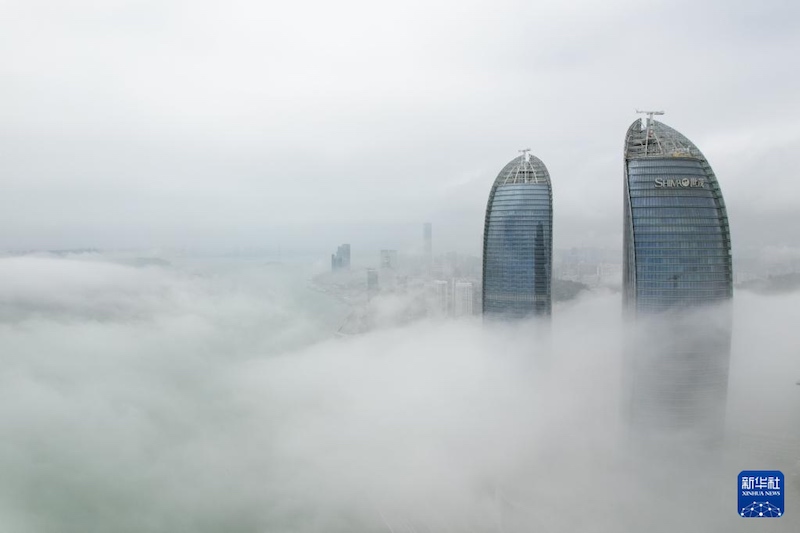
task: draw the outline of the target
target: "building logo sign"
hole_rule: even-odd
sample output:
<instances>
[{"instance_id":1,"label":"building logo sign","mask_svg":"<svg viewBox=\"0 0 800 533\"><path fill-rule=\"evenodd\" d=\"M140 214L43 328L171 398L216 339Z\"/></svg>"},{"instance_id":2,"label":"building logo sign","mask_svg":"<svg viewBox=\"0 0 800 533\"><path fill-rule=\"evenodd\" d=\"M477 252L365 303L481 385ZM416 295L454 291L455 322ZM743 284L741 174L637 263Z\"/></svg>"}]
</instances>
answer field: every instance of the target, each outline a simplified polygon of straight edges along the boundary
<instances>
[{"instance_id":1,"label":"building logo sign","mask_svg":"<svg viewBox=\"0 0 800 533\"><path fill-rule=\"evenodd\" d=\"M705 183L705 179L694 178L672 179L655 178L655 188L704 188Z\"/></svg>"},{"instance_id":2,"label":"building logo sign","mask_svg":"<svg viewBox=\"0 0 800 533\"><path fill-rule=\"evenodd\" d=\"M738 474L738 514L745 518L778 518L784 515L784 475L779 471L762 471L743 471Z\"/></svg>"}]
</instances>

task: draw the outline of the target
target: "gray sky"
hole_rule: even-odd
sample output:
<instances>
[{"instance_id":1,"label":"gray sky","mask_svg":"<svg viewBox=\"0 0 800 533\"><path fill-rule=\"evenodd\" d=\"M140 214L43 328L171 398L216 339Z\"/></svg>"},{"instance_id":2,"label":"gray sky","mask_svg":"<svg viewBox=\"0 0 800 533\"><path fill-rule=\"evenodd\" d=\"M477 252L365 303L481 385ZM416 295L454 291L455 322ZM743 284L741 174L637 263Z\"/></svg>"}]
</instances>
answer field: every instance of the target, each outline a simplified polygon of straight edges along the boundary
<instances>
[{"instance_id":1,"label":"gray sky","mask_svg":"<svg viewBox=\"0 0 800 533\"><path fill-rule=\"evenodd\" d=\"M720 179L731 219L735 255L761 248L800 250L800 191L793 162L800 146L797 57L800 46L800 9L795 1L543 1L265 2L153 1L49 1L3 2L0 41L0 142L0 248L127 247L182 247L212 249L255 247L324 251L348 241L357 249L419 246L422 221L433 221L437 248L479 252L486 198L497 171L526 146L546 163L554 180L555 247L590 246L621 247L622 140L636 107L665 108L664 121L692 139L705 153Z\"/></svg>"}]
</instances>

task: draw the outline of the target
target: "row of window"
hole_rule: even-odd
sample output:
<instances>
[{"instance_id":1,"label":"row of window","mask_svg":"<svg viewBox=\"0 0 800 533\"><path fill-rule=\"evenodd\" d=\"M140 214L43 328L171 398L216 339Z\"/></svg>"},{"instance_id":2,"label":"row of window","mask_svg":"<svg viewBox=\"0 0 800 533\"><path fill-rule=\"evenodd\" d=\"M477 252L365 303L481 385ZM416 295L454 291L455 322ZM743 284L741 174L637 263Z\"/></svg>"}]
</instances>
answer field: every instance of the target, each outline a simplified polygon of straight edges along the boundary
<instances>
[{"instance_id":1,"label":"row of window","mask_svg":"<svg viewBox=\"0 0 800 533\"><path fill-rule=\"evenodd\" d=\"M719 248L707 253L695 253L695 250L688 251L684 250L679 253L672 254L672 257L686 257L686 260L694 259L698 264L716 264L706 262L707 259L713 259L716 261L730 261L730 255L728 248ZM652 259L657 259L649 254L651 247L644 246L636 247L636 257L637 261L642 262ZM671 254L659 254L663 257L667 257ZM661 244L659 243L647 243L648 245L653 244ZM657 248L654 245L652 248Z\"/></svg>"},{"instance_id":2,"label":"row of window","mask_svg":"<svg viewBox=\"0 0 800 533\"><path fill-rule=\"evenodd\" d=\"M647 217L683 217L687 216L720 218L721 214L721 210L710 207L670 207L662 206L660 207L639 207L633 208L633 216L635 219Z\"/></svg>"},{"instance_id":3,"label":"row of window","mask_svg":"<svg viewBox=\"0 0 800 533\"><path fill-rule=\"evenodd\" d=\"M644 239L637 240L634 249L638 256L681 256L689 254L694 255L718 255L720 250L728 250L729 246L717 235L712 239L670 240L665 239L654 243L651 241L645 245Z\"/></svg>"},{"instance_id":4,"label":"row of window","mask_svg":"<svg viewBox=\"0 0 800 533\"><path fill-rule=\"evenodd\" d=\"M539 264L531 254L519 255L505 255L497 254L497 259L487 259L486 264L486 271L492 270L494 272L520 272L513 274L523 277L533 276L532 271L535 264ZM543 264L550 264L543 258L539 260Z\"/></svg>"},{"instance_id":5,"label":"row of window","mask_svg":"<svg viewBox=\"0 0 800 533\"><path fill-rule=\"evenodd\" d=\"M651 299L670 298L686 300L704 300L710 298L716 298L727 297L730 293L729 287L722 287L715 289L653 289L637 287L637 293L639 300L644 299Z\"/></svg>"},{"instance_id":6,"label":"row of window","mask_svg":"<svg viewBox=\"0 0 800 533\"><path fill-rule=\"evenodd\" d=\"M490 220L501 220L506 219L521 220L530 220L534 219L540 222L550 224L551 217L549 211L529 209L518 205L517 207L504 209L494 209L490 212L489 217Z\"/></svg>"},{"instance_id":7,"label":"row of window","mask_svg":"<svg viewBox=\"0 0 800 533\"><path fill-rule=\"evenodd\" d=\"M542 293L549 293L550 287L548 280L541 278L535 283L530 280L523 280L508 278L496 278L492 280L487 280L484 284L485 290L492 293L501 292Z\"/></svg>"},{"instance_id":8,"label":"row of window","mask_svg":"<svg viewBox=\"0 0 800 533\"><path fill-rule=\"evenodd\" d=\"M500 243L507 243L512 246L518 243L522 245L535 242L542 246L550 246L551 240L549 231L539 231L534 224L528 227L496 225L487 229L484 234L487 242L492 241Z\"/></svg>"},{"instance_id":9,"label":"row of window","mask_svg":"<svg viewBox=\"0 0 800 533\"><path fill-rule=\"evenodd\" d=\"M646 268L646 269L637 268L636 275L636 279L659 281L679 281L685 279L688 281L703 281L709 278L724 278L715 280L728 282L732 279L730 269L720 265L706 265L706 267L713 266L719 268L715 271L707 272L686 271L682 270L680 266L673 265L670 267ZM714 279L709 279L709 281L714 281ZM722 266L722 270L718 269Z\"/></svg>"},{"instance_id":10,"label":"row of window","mask_svg":"<svg viewBox=\"0 0 800 533\"><path fill-rule=\"evenodd\" d=\"M550 234L550 228L542 225L540 232L540 227L537 223L525 224L514 224L492 223L490 222L489 226L486 230L486 235L496 235L499 239L518 240L525 240L534 237L540 233L546 241Z\"/></svg>"},{"instance_id":11,"label":"row of window","mask_svg":"<svg viewBox=\"0 0 800 533\"><path fill-rule=\"evenodd\" d=\"M493 275L501 275L505 277L512 276L516 276L522 278L530 278L535 275L536 267L530 255L521 259L520 261L518 257L499 257L495 260L486 260L486 274L490 273ZM543 274L550 272L550 267L546 264L542 264L538 267L543 270Z\"/></svg>"},{"instance_id":12,"label":"row of window","mask_svg":"<svg viewBox=\"0 0 800 533\"><path fill-rule=\"evenodd\" d=\"M488 286L484 292L484 300L523 301L534 301L544 299L550 299L551 293L543 288L534 291L531 287L520 287L510 286L508 287L502 287L490 288ZM516 298L504 297L507 295L517 295Z\"/></svg>"},{"instance_id":13,"label":"row of window","mask_svg":"<svg viewBox=\"0 0 800 533\"><path fill-rule=\"evenodd\" d=\"M651 271L645 272L638 270L635 276L637 283L668 283L668 287L682 287L690 283L701 283L722 284L718 286L729 286L732 282L732 275L730 271L724 272L681 272L679 266L677 270L664 269L660 272L655 272Z\"/></svg>"},{"instance_id":14,"label":"row of window","mask_svg":"<svg viewBox=\"0 0 800 533\"><path fill-rule=\"evenodd\" d=\"M718 207L717 200L712 197L688 196L681 196L672 195L668 196L652 196L632 197L630 200L632 208L641 207L657 207L661 206L666 207ZM722 202L718 205L722 208Z\"/></svg>"},{"instance_id":15,"label":"row of window","mask_svg":"<svg viewBox=\"0 0 800 533\"><path fill-rule=\"evenodd\" d=\"M513 247L517 246L528 247L532 247L536 245L549 249L551 246L551 240L548 238L537 238L535 234L532 235L530 231L518 231L518 228L507 231L501 231L497 228L494 228L493 231L486 231L485 236L486 246L508 246Z\"/></svg>"},{"instance_id":16,"label":"row of window","mask_svg":"<svg viewBox=\"0 0 800 533\"><path fill-rule=\"evenodd\" d=\"M501 210L505 211L512 210L529 210L538 212L543 214L543 216L549 216L552 211L552 207L549 202L535 201L528 201L526 202L495 202L488 207L489 212L497 211Z\"/></svg>"},{"instance_id":17,"label":"row of window","mask_svg":"<svg viewBox=\"0 0 800 533\"><path fill-rule=\"evenodd\" d=\"M542 298L549 299L550 294L541 294L535 295L531 292L525 293L512 290L500 291L491 291L487 288L484 295L484 301L489 302L493 301L514 302L527 302L542 301Z\"/></svg>"},{"instance_id":18,"label":"row of window","mask_svg":"<svg viewBox=\"0 0 800 533\"><path fill-rule=\"evenodd\" d=\"M531 218L525 218L513 220L490 218L488 226L485 228L485 232L495 233L499 235L503 235L516 233L524 237L539 234L543 237L547 238L551 235L550 225L546 224L539 220Z\"/></svg>"},{"instance_id":19,"label":"row of window","mask_svg":"<svg viewBox=\"0 0 800 533\"><path fill-rule=\"evenodd\" d=\"M538 211L527 209L517 209L516 211L512 210L507 211L503 210L494 210L488 213L487 219L491 221L495 221L499 223L513 224L520 223L528 223L535 222L550 226L552 222L549 212L545 211ZM515 212L520 214L514 215Z\"/></svg>"},{"instance_id":20,"label":"row of window","mask_svg":"<svg viewBox=\"0 0 800 533\"><path fill-rule=\"evenodd\" d=\"M679 280L663 279L650 279L637 277L637 287L640 289L675 289L679 290L686 289L705 289L712 290L723 289L727 290L730 286L729 280L698 280L692 281L680 279Z\"/></svg>"},{"instance_id":21,"label":"row of window","mask_svg":"<svg viewBox=\"0 0 800 533\"><path fill-rule=\"evenodd\" d=\"M494 244L485 246L484 251L488 254L487 261L494 261L492 255L496 256L498 261L506 262L513 261L518 261L539 260L544 261L549 259L550 255L550 250L543 247L538 248L526 245L519 247L507 244L498 244Z\"/></svg>"},{"instance_id":22,"label":"row of window","mask_svg":"<svg viewBox=\"0 0 800 533\"><path fill-rule=\"evenodd\" d=\"M540 209L549 209L552 204L552 202L547 198L536 197L538 198L529 198L525 199L515 198L511 199L507 198L494 198L490 203L490 208L497 207L520 207L535 206Z\"/></svg>"},{"instance_id":23,"label":"row of window","mask_svg":"<svg viewBox=\"0 0 800 533\"><path fill-rule=\"evenodd\" d=\"M730 269L705 272L645 272L637 270L636 279L642 281L675 281L674 277L677 276L680 281L694 282L711 281L728 283L732 283L732 275Z\"/></svg>"},{"instance_id":24,"label":"row of window","mask_svg":"<svg viewBox=\"0 0 800 533\"><path fill-rule=\"evenodd\" d=\"M513 275L525 278L532 277L537 267L549 273L549 261L543 261L534 263L534 259L531 254L527 254L523 257L518 255L510 256L502 256L498 254L497 258L487 258L486 265L486 272L489 272L507 275Z\"/></svg>"},{"instance_id":25,"label":"row of window","mask_svg":"<svg viewBox=\"0 0 800 533\"><path fill-rule=\"evenodd\" d=\"M680 234L680 239L691 239L686 235L699 234L722 234L722 227L718 225L698 225L684 226L676 224L673 222L669 224L655 225L634 225L634 234L638 240L639 235L652 234L670 234L668 233Z\"/></svg>"},{"instance_id":26,"label":"row of window","mask_svg":"<svg viewBox=\"0 0 800 533\"><path fill-rule=\"evenodd\" d=\"M501 183L497 185L497 189L508 190L517 190L522 191L532 189L549 189L549 183L513 183L503 184Z\"/></svg>"},{"instance_id":27,"label":"row of window","mask_svg":"<svg viewBox=\"0 0 800 533\"><path fill-rule=\"evenodd\" d=\"M683 188L679 189L661 188L653 188L629 189L630 198L657 197L675 197L681 199L691 197L711 198L715 197L715 192L709 189L701 188Z\"/></svg>"},{"instance_id":28,"label":"row of window","mask_svg":"<svg viewBox=\"0 0 800 533\"><path fill-rule=\"evenodd\" d=\"M485 263L487 272L491 269L500 272L518 272L522 276L530 276L535 269L547 269L549 272L551 262L545 254L536 254L528 250L528 253L503 253L505 250L493 249L489 249L486 258Z\"/></svg>"},{"instance_id":29,"label":"row of window","mask_svg":"<svg viewBox=\"0 0 800 533\"><path fill-rule=\"evenodd\" d=\"M505 221L492 221L485 227L484 234L487 238L492 238L498 240L513 242L523 242L535 240L538 242L550 242L551 238L551 232L549 227L545 227L535 221L530 221L526 224L508 223Z\"/></svg>"},{"instance_id":30,"label":"row of window","mask_svg":"<svg viewBox=\"0 0 800 533\"><path fill-rule=\"evenodd\" d=\"M533 223L549 227L552 223L549 213L526 210L522 210L520 215L516 216L509 214L509 211L493 211L488 214L487 220L496 224L516 225L518 224L529 225Z\"/></svg>"},{"instance_id":31,"label":"row of window","mask_svg":"<svg viewBox=\"0 0 800 533\"><path fill-rule=\"evenodd\" d=\"M552 204L549 199L535 198L531 198L529 199L495 199L490 202L489 209L506 208L520 208L524 209L531 208L548 211L552 209Z\"/></svg>"},{"instance_id":32,"label":"row of window","mask_svg":"<svg viewBox=\"0 0 800 533\"><path fill-rule=\"evenodd\" d=\"M726 250L714 249L709 251L701 250L682 250L672 254L664 253L648 253L652 251L638 251L635 255L637 263L646 264L660 264L660 262L666 262L666 264L687 264L682 262L688 262L693 261L699 257L705 257L726 258L730 257Z\"/></svg>"},{"instance_id":33,"label":"row of window","mask_svg":"<svg viewBox=\"0 0 800 533\"><path fill-rule=\"evenodd\" d=\"M636 253L635 257L637 264L642 265L677 264L693 265L698 264L726 264L731 261L731 257L727 250L716 253L694 253L691 251L682 254L653 256L653 254L640 253ZM708 259L712 259L716 262L711 263L703 262Z\"/></svg>"},{"instance_id":34,"label":"row of window","mask_svg":"<svg viewBox=\"0 0 800 533\"><path fill-rule=\"evenodd\" d=\"M529 202L550 203L551 199L550 195L546 194L533 194L521 196L519 195L506 195L496 194L492 199L493 202L498 203L516 203L525 204Z\"/></svg>"},{"instance_id":35,"label":"row of window","mask_svg":"<svg viewBox=\"0 0 800 533\"><path fill-rule=\"evenodd\" d=\"M513 196L524 197L532 195L541 195L548 196L551 194L551 190L549 186L545 184L527 184L523 185L499 185L495 190L495 196Z\"/></svg>"},{"instance_id":36,"label":"row of window","mask_svg":"<svg viewBox=\"0 0 800 533\"><path fill-rule=\"evenodd\" d=\"M683 217L634 217L634 228L637 229L647 226L656 225L662 226L671 225L688 225L700 227L713 225L719 227L720 221L718 217L713 218L707 217L681 216Z\"/></svg>"},{"instance_id":37,"label":"row of window","mask_svg":"<svg viewBox=\"0 0 800 533\"><path fill-rule=\"evenodd\" d=\"M541 212L549 216L549 213L553 210L549 202L533 201L526 202L495 202L490 206L490 211L506 210L504 211L513 210L533 210Z\"/></svg>"},{"instance_id":38,"label":"row of window","mask_svg":"<svg viewBox=\"0 0 800 533\"><path fill-rule=\"evenodd\" d=\"M677 273L663 272L661 273L637 273L636 280L640 285L643 283L647 285L654 283L666 283L665 287L684 287L688 284L710 284L721 287L731 286L732 280L730 273Z\"/></svg>"},{"instance_id":39,"label":"row of window","mask_svg":"<svg viewBox=\"0 0 800 533\"><path fill-rule=\"evenodd\" d=\"M528 185L526 186L500 186L495 189L494 198L515 198L519 199L538 198L550 198L552 195L550 189L545 186Z\"/></svg>"},{"instance_id":40,"label":"row of window","mask_svg":"<svg viewBox=\"0 0 800 533\"><path fill-rule=\"evenodd\" d=\"M634 227L634 245L646 242L659 242L664 247L680 247L684 242L686 247L692 242L698 243L725 242L723 235L727 235L727 228L719 225L702 225L698 224L684 225L676 224L656 224L652 225L638 224ZM696 248L704 248L706 244L700 244Z\"/></svg>"},{"instance_id":41,"label":"row of window","mask_svg":"<svg viewBox=\"0 0 800 533\"><path fill-rule=\"evenodd\" d=\"M699 160L691 159L684 159L668 158L633 159L628 162L629 168L642 169L657 167L666 167L670 168L675 167L701 167L702 165Z\"/></svg>"},{"instance_id":42,"label":"row of window","mask_svg":"<svg viewBox=\"0 0 800 533\"><path fill-rule=\"evenodd\" d=\"M537 285L526 285L509 283L499 284L495 283L490 285L485 285L485 295L497 298L502 298L504 294L518 294L522 298L533 299L535 295L544 296L550 295L550 286L541 284Z\"/></svg>"},{"instance_id":43,"label":"row of window","mask_svg":"<svg viewBox=\"0 0 800 533\"><path fill-rule=\"evenodd\" d=\"M678 256L666 257L654 257L643 254L638 254L636 258L637 265L684 265L701 264L697 262L702 259L719 259L726 260L729 256L726 254L720 254L714 255L710 254L696 255L692 255L686 254Z\"/></svg>"},{"instance_id":44,"label":"row of window","mask_svg":"<svg viewBox=\"0 0 800 533\"><path fill-rule=\"evenodd\" d=\"M728 246L724 244L711 247L705 246L694 248L667 248L662 245L666 243L638 243L634 250L636 257L641 259L645 258L688 257L730 257L730 250Z\"/></svg>"},{"instance_id":45,"label":"row of window","mask_svg":"<svg viewBox=\"0 0 800 533\"><path fill-rule=\"evenodd\" d=\"M491 201L493 206L503 205L506 206L510 205L512 206L516 205L520 206L531 205L535 205L548 206L552 204L548 197L544 197L512 198L496 197Z\"/></svg>"},{"instance_id":46,"label":"row of window","mask_svg":"<svg viewBox=\"0 0 800 533\"><path fill-rule=\"evenodd\" d=\"M537 232L535 228L506 227L491 227L484 233L486 244L514 246L518 245L523 246L531 246L534 244L544 247L549 248L551 244L549 232L542 232L542 234L537 236Z\"/></svg>"},{"instance_id":47,"label":"row of window","mask_svg":"<svg viewBox=\"0 0 800 533\"><path fill-rule=\"evenodd\" d=\"M665 186L658 186L653 182L649 183L643 183L635 184L627 188L627 193L631 196L635 197L648 196L677 196L681 197L688 196L720 196L720 189L715 185L713 186L706 182L701 186L690 186L686 187L678 186L673 187Z\"/></svg>"},{"instance_id":48,"label":"row of window","mask_svg":"<svg viewBox=\"0 0 800 533\"><path fill-rule=\"evenodd\" d=\"M637 254L636 259L636 264L641 267L652 267L660 265L691 265L714 264L726 264L730 263L730 254L714 254L692 255L687 254L669 257L653 257L642 254ZM710 259L714 262L705 262Z\"/></svg>"}]
</instances>

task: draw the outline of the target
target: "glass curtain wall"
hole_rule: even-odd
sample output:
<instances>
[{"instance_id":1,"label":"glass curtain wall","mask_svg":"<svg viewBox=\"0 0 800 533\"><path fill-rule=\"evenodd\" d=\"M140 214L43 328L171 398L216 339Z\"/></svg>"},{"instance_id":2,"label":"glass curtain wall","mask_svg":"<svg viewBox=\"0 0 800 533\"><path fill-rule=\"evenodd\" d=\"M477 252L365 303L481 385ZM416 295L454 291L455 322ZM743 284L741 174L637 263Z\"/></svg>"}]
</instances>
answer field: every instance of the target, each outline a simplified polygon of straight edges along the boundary
<instances>
[{"instance_id":1,"label":"glass curtain wall","mask_svg":"<svg viewBox=\"0 0 800 533\"><path fill-rule=\"evenodd\" d=\"M526 154L513 160L500 172L490 192L485 219L483 261L483 314L488 317L514 319L537 315L551 315L552 229L552 195L549 174L541 160Z\"/></svg>"},{"instance_id":2,"label":"glass curtain wall","mask_svg":"<svg viewBox=\"0 0 800 533\"><path fill-rule=\"evenodd\" d=\"M628 131L625 150L625 180L623 286L625 306L631 318L637 318L637 336L628 355L628 407L631 420L637 428L649 427L662 430L683 430L712 437L721 437L726 400L731 331L729 308L725 306L732 296L731 248L727 214L722 194L715 176L702 153L682 134L657 121L636 121Z\"/></svg>"}]
</instances>

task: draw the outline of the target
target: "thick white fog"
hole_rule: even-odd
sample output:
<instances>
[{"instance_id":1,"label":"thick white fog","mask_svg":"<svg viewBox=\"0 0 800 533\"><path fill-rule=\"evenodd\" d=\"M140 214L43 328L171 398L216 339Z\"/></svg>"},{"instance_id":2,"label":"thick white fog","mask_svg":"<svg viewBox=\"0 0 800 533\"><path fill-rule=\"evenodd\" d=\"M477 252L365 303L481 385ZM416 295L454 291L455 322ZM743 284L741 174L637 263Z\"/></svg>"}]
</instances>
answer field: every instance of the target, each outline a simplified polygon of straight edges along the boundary
<instances>
[{"instance_id":1,"label":"thick white fog","mask_svg":"<svg viewBox=\"0 0 800 533\"><path fill-rule=\"evenodd\" d=\"M308 290L309 268L252 261L184 261L147 265L89 254L78 256L26 256L0 259L0 350L3 366L0 384L0 524L5 532L74 531L599 531L752 531L753 523L736 516L736 481L740 469L781 468L790 484L786 517L760 525L759 531L797 531L800 518L798 467L786 458L796 455L800 401L800 362L795 324L800 316L800 293L769 297L740 292L735 298L727 451L683 456L679 449L662 457L640 455L629 448L620 419L621 311L619 294L596 292L555 308L550 342L535 343L532 324L500 328L484 327L479 319L416 323L341 339L332 335L348 310L328 296Z\"/></svg>"}]
</instances>

